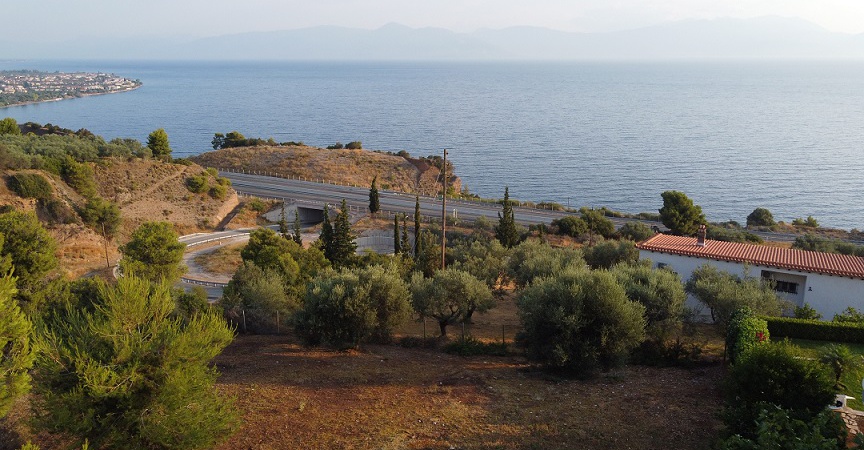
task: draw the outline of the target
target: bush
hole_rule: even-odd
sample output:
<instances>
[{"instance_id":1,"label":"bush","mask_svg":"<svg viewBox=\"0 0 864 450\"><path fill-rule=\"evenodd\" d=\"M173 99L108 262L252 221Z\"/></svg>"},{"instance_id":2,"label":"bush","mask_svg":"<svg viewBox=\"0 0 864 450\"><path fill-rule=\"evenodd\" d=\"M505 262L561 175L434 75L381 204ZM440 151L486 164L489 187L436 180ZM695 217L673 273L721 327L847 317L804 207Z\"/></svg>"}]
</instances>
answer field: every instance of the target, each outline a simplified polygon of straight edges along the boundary
<instances>
[{"instance_id":1,"label":"bush","mask_svg":"<svg viewBox=\"0 0 864 450\"><path fill-rule=\"evenodd\" d=\"M224 292L220 302L226 318L234 324L240 331L256 333L273 333L287 328L291 322L293 314L299 309L300 302L296 295L286 286L284 276L271 268L262 268L250 262L246 262L238 269ZM279 322L277 326L277 311Z\"/></svg>"},{"instance_id":2,"label":"bush","mask_svg":"<svg viewBox=\"0 0 864 450\"><path fill-rule=\"evenodd\" d=\"M214 177L218 177L218 171L217 169L212 167L209 167L205 169L206 173Z\"/></svg>"},{"instance_id":3,"label":"bush","mask_svg":"<svg viewBox=\"0 0 864 450\"><path fill-rule=\"evenodd\" d=\"M83 196L88 198L96 195L97 191L92 167L85 163L79 163L67 155L60 168L62 178L70 187Z\"/></svg>"},{"instance_id":4,"label":"bush","mask_svg":"<svg viewBox=\"0 0 864 450\"><path fill-rule=\"evenodd\" d=\"M778 316L786 309L791 309L788 302L781 300L770 286L755 278L749 278L741 279L731 274L719 270L713 266L706 264L694 270L686 285L686 290L709 308L713 320L725 328L730 318L734 312L742 307L747 306L759 315Z\"/></svg>"},{"instance_id":5,"label":"bush","mask_svg":"<svg viewBox=\"0 0 864 450\"><path fill-rule=\"evenodd\" d=\"M47 200L51 198L53 193L53 188L49 182L41 175L36 173L15 173L8 179L8 187L19 196L25 198L31 198L41 200Z\"/></svg>"},{"instance_id":6,"label":"bush","mask_svg":"<svg viewBox=\"0 0 864 450\"><path fill-rule=\"evenodd\" d=\"M223 185L218 184L213 186L209 190L209 195L213 198L219 200L224 200L227 195L227 187Z\"/></svg>"},{"instance_id":7,"label":"bush","mask_svg":"<svg viewBox=\"0 0 864 450\"><path fill-rule=\"evenodd\" d=\"M408 317L410 309L407 299L409 295L408 287L394 271L377 266L367 268L324 273L312 280L307 289L302 309L296 315L295 326L297 333L309 344L325 343L338 348L351 348L369 340L386 341L390 339L392 330Z\"/></svg>"},{"instance_id":8,"label":"bush","mask_svg":"<svg viewBox=\"0 0 864 450\"><path fill-rule=\"evenodd\" d=\"M246 204L247 208L253 211L261 213L265 212L267 208L267 204L259 198L254 198Z\"/></svg>"},{"instance_id":9,"label":"bush","mask_svg":"<svg viewBox=\"0 0 864 450\"><path fill-rule=\"evenodd\" d=\"M357 149L362 149L362 143L359 141L352 141L345 145L345 148L354 150Z\"/></svg>"},{"instance_id":10,"label":"bush","mask_svg":"<svg viewBox=\"0 0 864 450\"><path fill-rule=\"evenodd\" d=\"M588 226L586 222L575 216L566 216L560 219L556 219L551 222L551 225L558 228L560 234L563 234L572 237L578 237L588 232Z\"/></svg>"},{"instance_id":11,"label":"bush","mask_svg":"<svg viewBox=\"0 0 864 450\"><path fill-rule=\"evenodd\" d=\"M470 336L468 336L449 343L444 346L444 352L451 354L455 354L461 356L478 356L482 355L503 356L507 356L507 348L506 344L498 342L487 343L478 340Z\"/></svg>"},{"instance_id":12,"label":"bush","mask_svg":"<svg viewBox=\"0 0 864 450\"><path fill-rule=\"evenodd\" d=\"M222 186L231 186L231 180L225 177L217 177L216 180L217 184L221 185Z\"/></svg>"},{"instance_id":13,"label":"bush","mask_svg":"<svg viewBox=\"0 0 864 450\"><path fill-rule=\"evenodd\" d=\"M655 232L651 228L644 224L639 222L626 222L618 231L618 233L621 238L636 242L640 242L648 239L654 236Z\"/></svg>"},{"instance_id":14,"label":"bush","mask_svg":"<svg viewBox=\"0 0 864 450\"><path fill-rule=\"evenodd\" d=\"M621 364L628 354L642 342L645 336L644 306L628 299L624 290L609 272L588 271L583 269L568 271L539 281L526 288L518 298L519 313L523 328L520 340L525 344L527 356L549 368L582 376L591 375L601 369L606 370Z\"/></svg>"},{"instance_id":15,"label":"bush","mask_svg":"<svg viewBox=\"0 0 864 450\"><path fill-rule=\"evenodd\" d=\"M208 175L205 173L203 173L198 175L187 178L186 183L187 189L191 192L199 194L207 191L209 186L208 185Z\"/></svg>"},{"instance_id":16,"label":"bush","mask_svg":"<svg viewBox=\"0 0 864 450\"><path fill-rule=\"evenodd\" d=\"M638 260L639 253L632 241L622 240L624 241L605 241L597 244L592 247L583 248L584 259L591 268L596 269L608 269L617 264L624 263L631 263Z\"/></svg>"},{"instance_id":17,"label":"bush","mask_svg":"<svg viewBox=\"0 0 864 450\"><path fill-rule=\"evenodd\" d=\"M864 343L864 323L852 322L830 322L813 320L777 317L764 317L768 325L768 330L774 338L786 338L853 343Z\"/></svg>"},{"instance_id":18,"label":"bush","mask_svg":"<svg viewBox=\"0 0 864 450\"><path fill-rule=\"evenodd\" d=\"M758 345L770 342L770 335L766 321L755 316L750 308L744 307L735 312L731 317L726 332L726 347L730 362L734 364L740 357Z\"/></svg>"},{"instance_id":19,"label":"bush","mask_svg":"<svg viewBox=\"0 0 864 450\"><path fill-rule=\"evenodd\" d=\"M48 200L40 201L37 205L39 214L42 216L47 218L48 223L55 224L65 224L78 223L78 217L72 209L67 204L62 201L53 198Z\"/></svg>"},{"instance_id":20,"label":"bush","mask_svg":"<svg viewBox=\"0 0 864 450\"><path fill-rule=\"evenodd\" d=\"M752 438L745 438L740 435L731 436L720 443L720 450L758 450L767 449L790 450L836 450L845 448L846 427L839 415L832 411L826 410L822 411L809 420L798 419L793 411L766 404L760 410L755 425L756 430Z\"/></svg>"},{"instance_id":21,"label":"bush","mask_svg":"<svg viewBox=\"0 0 864 450\"><path fill-rule=\"evenodd\" d=\"M344 147L344 145L340 142L336 142L335 144L327 146L326 148L332 150L339 149L343 149Z\"/></svg>"},{"instance_id":22,"label":"bush","mask_svg":"<svg viewBox=\"0 0 864 450\"><path fill-rule=\"evenodd\" d=\"M753 439L759 433L756 424L762 410L768 403L790 411L790 416L800 420L811 420L828 406L834 397L833 378L828 369L817 361L804 358L798 348L788 343L775 343L754 347L730 368L724 384L724 390L726 403L721 415L730 434L739 434L746 439Z\"/></svg>"},{"instance_id":23,"label":"bush","mask_svg":"<svg viewBox=\"0 0 864 450\"><path fill-rule=\"evenodd\" d=\"M677 274L668 270L660 269L652 269L649 265L641 264L623 264L614 267L611 272L624 289L629 299L639 303L645 307L646 331L649 340L663 343L672 336L674 332L680 331L684 314L684 305L687 297L680 279Z\"/></svg>"},{"instance_id":24,"label":"bush","mask_svg":"<svg viewBox=\"0 0 864 450\"><path fill-rule=\"evenodd\" d=\"M510 256L507 269L508 278L514 281L519 288L523 288L536 279L553 275L561 272L568 267L579 268L586 267L581 251L575 249L553 248L549 245L533 240L522 242L514 248Z\"/></svg>"},{"instance_id":25,"label":"bush","mask_svg":"<svg viewBox=\"0 0 864 450\"><path fill-rule=\"evenodd\" d=\"M795 318L799 319L818 320L822 319L822 315L819 313L807 303L805 303L801 306L796 306L793 313Z\"/></svg>"},{"instance_id":26,"label":"bush","mask_svg":"<svg viewBox=\"0 0 864 450\"><path fill-rule=\"evenodd\" d=\"M769 210L765 208L757 208L747 216L746 221L747 227L751 227L764 226L768 227L776 225L773 216Z\"/></svg>"},{"instance_id":27,"label":"bush","mask_svg":"<svg viewBox=\"0 0 864 450\"><path fill-rule=\"evenodd\" d=\"M792 225L798 227L814 228L818 228L819 224L817 220L811 216L809 216L805 219L797 218L792 220Z\"/></svg>"},{"instance_id":28,"label":"bush","mask_svg":"<svg viewBox=\"0 0 864 450\"><path fill-rule=\"evenodd\" d=\"M832 320L833 322L856 323L864 323L864 314L860 311L853 307L847 307L843 312L839 314L835 314Z\"/></svg>"}]
</instances>

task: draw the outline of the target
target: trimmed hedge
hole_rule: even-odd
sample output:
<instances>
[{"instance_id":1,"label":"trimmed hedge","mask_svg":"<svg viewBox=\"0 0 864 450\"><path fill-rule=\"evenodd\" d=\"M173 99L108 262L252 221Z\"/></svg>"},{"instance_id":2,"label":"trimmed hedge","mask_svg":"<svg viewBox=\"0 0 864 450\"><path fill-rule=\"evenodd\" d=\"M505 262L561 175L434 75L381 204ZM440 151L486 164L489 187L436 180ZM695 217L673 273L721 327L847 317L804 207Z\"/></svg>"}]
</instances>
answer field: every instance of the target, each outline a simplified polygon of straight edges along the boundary
<instances>
[{"instance_id":1,"label":"trimmed hedge","mask_svg":"<svg viewBox=\"0 0 864 450\"><path fill-rule=\"evenodd\" d=\"M834 322L804 319L773 317L764 317L768 324L768 330L773 338L794 338L823 341L854 343L864 343L864 323Z\"/></svg>"},{"instance_id":2,"label":"trimmed hedge","mask_svg":"<svg viewBox=\"0 0 864 450\"><path fill-rule=\"evenodd\" d=\"M765 320L755 316L750 308L744 307L734 312L727 327L726 346L730 362L734 364L744 353L761 344L770 342L770 331Z\"/></svg>"}]
</instances>

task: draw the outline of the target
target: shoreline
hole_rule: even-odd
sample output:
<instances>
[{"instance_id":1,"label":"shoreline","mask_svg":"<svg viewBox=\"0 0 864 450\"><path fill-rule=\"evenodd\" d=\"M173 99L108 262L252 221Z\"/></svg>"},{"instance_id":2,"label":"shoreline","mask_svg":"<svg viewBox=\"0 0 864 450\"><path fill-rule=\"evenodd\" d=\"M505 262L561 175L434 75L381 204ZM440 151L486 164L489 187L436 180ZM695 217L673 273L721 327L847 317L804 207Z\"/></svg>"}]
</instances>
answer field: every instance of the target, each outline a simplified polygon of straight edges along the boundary
<instances>
[{"instance_id":1,"label":"shoreline","mask_svg":"<svg viewBox=\"0 0 864 450\"><path fill-rule=\"evenodd\" d=\"M0 110L16 107L41 104L44 103L54 102L94 96L117 94L133 91L143 86L143 83L136 86L120 90L105 92L82 94L79 96L68 96L49 99L17 103L1 106L0 105Z\"/></svg>"}]
</instances>

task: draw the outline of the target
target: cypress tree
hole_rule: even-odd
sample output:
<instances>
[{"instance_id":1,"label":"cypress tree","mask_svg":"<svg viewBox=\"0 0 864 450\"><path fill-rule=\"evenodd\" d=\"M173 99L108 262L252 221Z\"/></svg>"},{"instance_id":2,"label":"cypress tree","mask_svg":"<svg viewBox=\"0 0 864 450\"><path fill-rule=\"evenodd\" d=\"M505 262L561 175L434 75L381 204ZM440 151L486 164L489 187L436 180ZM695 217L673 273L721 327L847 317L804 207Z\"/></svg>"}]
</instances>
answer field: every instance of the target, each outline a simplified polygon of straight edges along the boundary
<instances>
[{"instance_id":1,"label":"cypress tree","mask_svg":"<svg viewBox=\"0 0 864 450\"><path fill-rule=\"evenodd\" d=\"M419 255L420 251L420 223L421 219L420 214L420 209L419 196L415 196L415 201L414 224L414 254L415 258Z\"/></svg>"},{"instance_id":2,"label":"cypress tree","mask_svg":"<svg viewBox=\"0 0 864 450\"><path fill-rule=\"evenodd\" d=\"M377 187L377 174L373 179L369 193L369 207L370 211L373 215L379 211L380 209L379 193Z\"/></svg>"},{"instance_id":3,"label":"cypress tree","mask_svg":"<svg viewBox=\"0 0 864 450\"><path fill-rule=\"evenodd\" d=\"M402 234L400 244L400 249L405 253L410 253L410 242L408 238L407 225L407 215L403 215L402 228Z\"/></svg>"},{"instance_id":4,"label":"cypress tree","mask_svg":"<svg viewBox=\"0 0 864 450\"><path fill-rule=\"evenodd\" d=\"M396 255L400 254L402 250L401 245L401 241L399 235L399 218L398 214L394 214L394 233L393 237L394 253Z\"/></svg>"},{"instance_id":5,"label":"cypress tree","mask_svg":"<svg viewBox=\"0 0 864 450\"><path fill-rule=\"evenodd\" d=\"M302 245L301 229L301 225L299 217L299 213L295 208L295 215L293 225L293 234L292 238L298 245Z\"/></svg>"},{"instance_id":6,"label":"cypress tree","mask_svg":"<svg viewBox=\"0 0 864 450\"><path fill-rule=\"evenodd\" d=\"M332 256L331 263L336 267L343 267L349 264L356 251L356 244L354 241L355 237L352 232L348 210L345 199L342 199L341 210L335 220L333 227Z\"/></svg>"},{"instance_id":7,"label":"cypress tree","mask_svg":"<svg viewBox=\"0 0 864 450\"><path fill-rule=\"evenodd\" d=\"M333 249L334 231L329 218L329 207L325 202L324 215L322 226L322 230L319 238L321 251L324 253L325 258L332 262L333 262Z\"/></svg>"},{"instance_id":8,"label":"cypress tree","mask_svg":"<svg viewBox=\"0 0 864 450\"><path fill-rule=\"evenodd\" d=\"M499 223L495 230L496 237L502 245L508 248L512 248L519 243L519 234L517 230L512 206L509 200L509 187L505 187L505 194L504 196L502 212L498 214L499 218Z\"/></svg>"}]
</instances>

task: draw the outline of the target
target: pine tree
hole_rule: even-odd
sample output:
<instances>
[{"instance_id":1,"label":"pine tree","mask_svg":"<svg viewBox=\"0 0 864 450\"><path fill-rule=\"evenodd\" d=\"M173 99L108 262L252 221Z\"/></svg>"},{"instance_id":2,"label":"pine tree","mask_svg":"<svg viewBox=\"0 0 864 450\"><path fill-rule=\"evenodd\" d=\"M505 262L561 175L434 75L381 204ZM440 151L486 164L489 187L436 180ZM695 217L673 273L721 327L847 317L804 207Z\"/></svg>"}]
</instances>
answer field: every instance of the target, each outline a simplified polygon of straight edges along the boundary
<instances>
[{"instance_id":1,"label":"pine tree","mask_svg":"<svg viewBox=\"0 0 864 450\"><path fill-rule=\"evenodd\" d=\"M505 192L502 211L499 215L499 223L495 230L496 237L504 247L511 248L518 244L520 239L516 226L512 205L509 199L509 187L505 187Z\"/></svg>"},{"instance_id":2,"label":"pine tree","mask_svg":"<svg viewBox=\"0 0 864 450\"><path fill-rule=\"evenodd\" d=\"M299 213L297 209L295 209L295 215L293 225L293 239L298 245L302 245L301 228L301 223L299 217Z\"/></svg>"},{"instance_id":3,"label":"pine tree","mask_svg":"<svg viewBox=\"0 0 864 450\"><path fill-rule=\"evenodd\" d=\"M324 209L324 214L321 233L319 237L320 244L320 248L327 260L333 262L333 249L334 231L329 218L329 205L325 204Z\"/></svg>"},{"instance_id":4,"label":"pine tree","mask_svg":"<svg viewBox=\"0 0 864 450\"><path fill-rule=\"evenodd\" d=\"M414 224L414 254L415 258L419 255L420 251L420 228L421 222L419 196L415 196L415 201Z\"/></svg>"},{"instance_id":5,"label":"pine tree","mask_svg":"<svg viewBox=\"0 0 864 450\"><path fill-rule=\"evenodd\" d=\"M354 256L356 249L355 237L352 232L347 205L343 198L340 211L337 216L333 226L332 255L331 263L337 268L349 265Z\"/></svg>"},{"instance_id":6,"label":"pine tree","mask_svg":"<svg viewBox=\"0 0 864 450\"><path fill-rule=\"evenodd\" d=\"M187 323L173 315L176 306L168 282L154 285L143 279L127 276L118 280L115 287L100 283L92 301L95 307L92 312L82 312L71 306L46 318L38 333L40 353L33 372L36 408L42 413L36 419L43 428L66 433L82 440L87 439L94 448L187 448L212 448L217 441L231 431L237 423L230 399L214 390L214 384L218 374L211 361L233 340L233 331L219 314L206 312L195 315Z\"/></svg>"},{"instance_id":7,"label":"pine tree","mask_svg":"<svg viewBox=\"0 0 864 450\"><path fill-rule=\"evenodd\" d=\"M154 158L167 160L170 159L172 150L170 147L168 136L166 132L162 127L148 134L147 146L151 151Z\"/></svg>"},{"instance_id":8,"label":"pine tree","mask_svg":"<svg viewBox=\"0 0 864 450\"><path fill-rule=\"evenodd\" d=\"M283 201L281 208L280 216L278 221L278 225L279 233L283 238L288 238L288 229L285 211L285 206Z\"/></svg>"},{"instance_id":9,"label":"pine tree","mask_svg":"<svg viewBox=\"0 0 864 450\"><path fill-rule=\"evenodd\" d=\"M373 179L369 193L369 207L370 211L373 215L380 210L380 204L379 193L377 187L377 174Z\"/></svg>"},{"instance_id":10,"label":"pine tree","mask_svg":"<svg viewBox=\"0 0 864 450\"><path fill-rule=\"evenodd\" d=\"M394 214L393 242L394 250L394 255L398 255L402 252L400 236L399 235L399 218L398 214Z\"/></svg>"},{"instance_id":11,"label":"pine tree","mask_svg":"<svg viewBox=\"0 0 864 450\"><path fill-rule=\"evenodd\" d=\"M403 214L402 229L402 234L400 243L400 247L403 253L410 253L411 246L408 238L407 225L407 215Z\"/></svg>"},{"instance_id":12,"label":"pine tree","mask_svg":"<svg viewBox=\"0 0 864 450\"><path fill-rule=\"evenodd\" d=\"M30 376L27 370L32 366L34 359L34 353L30 343L32 325L20 308L15 298L15 278L6 275L0 279L0 418L4 417L10 410L16 398L30 390Z\"/></svg>"}]
</instances>

